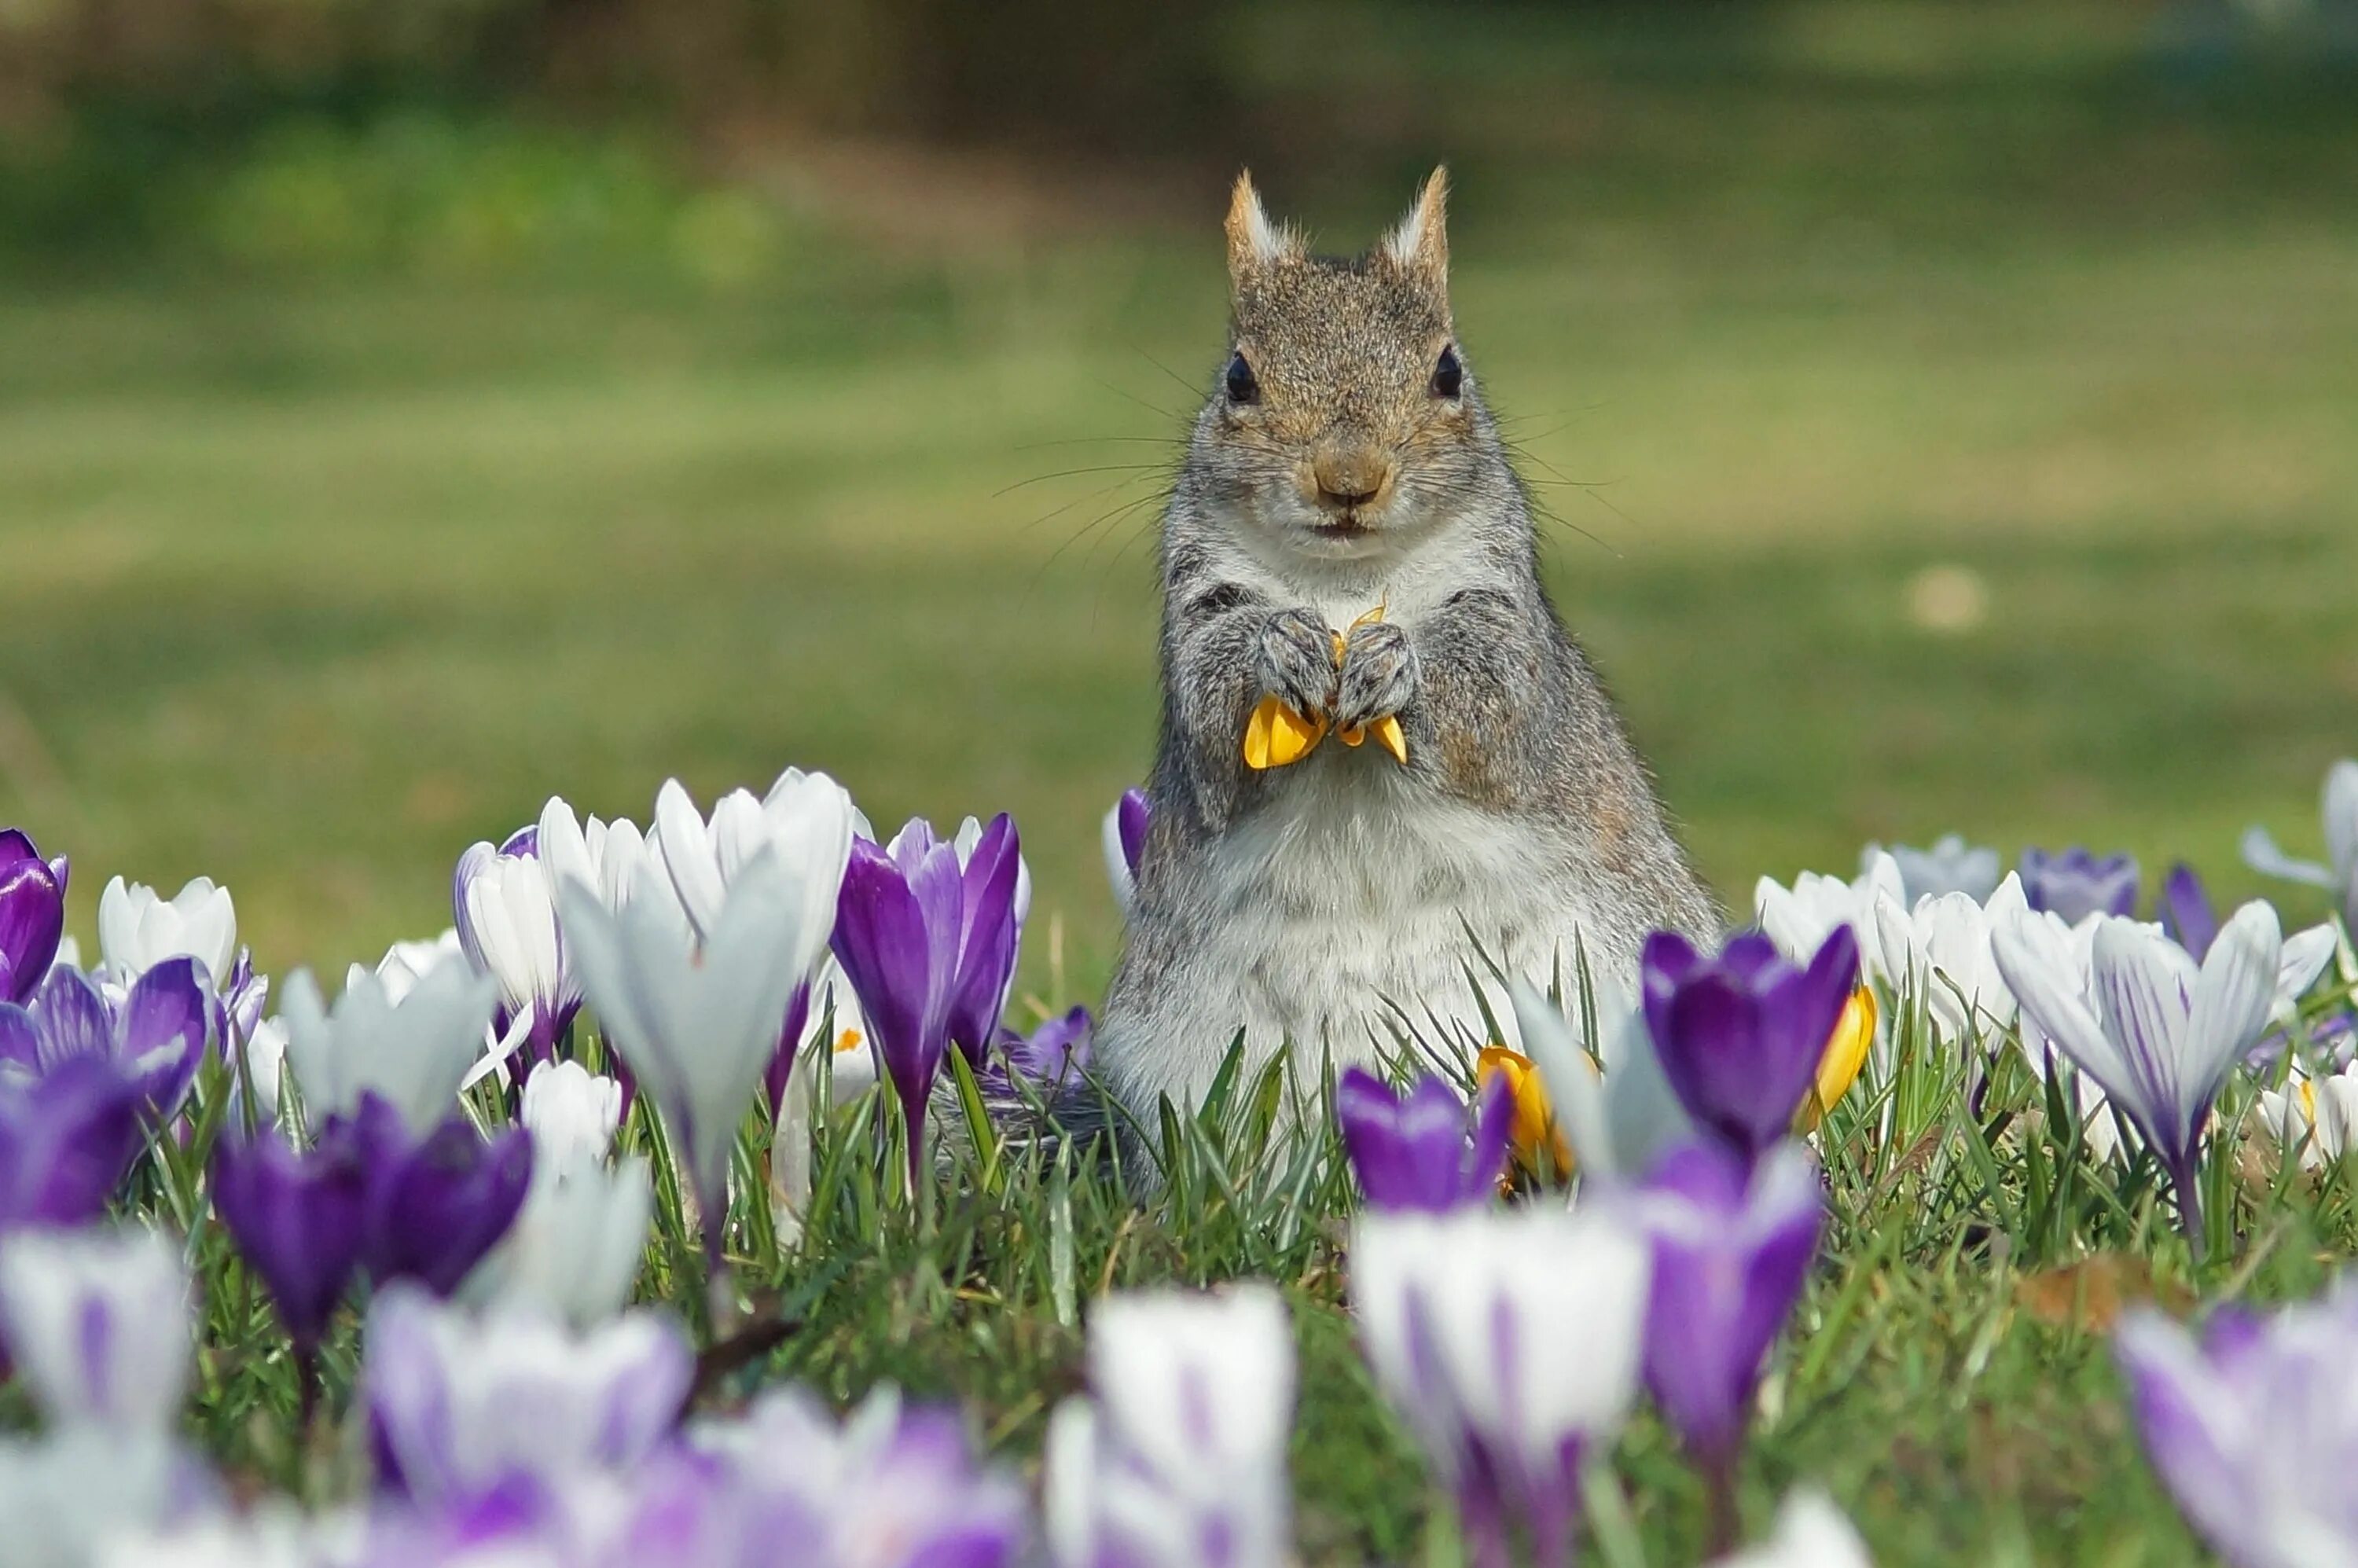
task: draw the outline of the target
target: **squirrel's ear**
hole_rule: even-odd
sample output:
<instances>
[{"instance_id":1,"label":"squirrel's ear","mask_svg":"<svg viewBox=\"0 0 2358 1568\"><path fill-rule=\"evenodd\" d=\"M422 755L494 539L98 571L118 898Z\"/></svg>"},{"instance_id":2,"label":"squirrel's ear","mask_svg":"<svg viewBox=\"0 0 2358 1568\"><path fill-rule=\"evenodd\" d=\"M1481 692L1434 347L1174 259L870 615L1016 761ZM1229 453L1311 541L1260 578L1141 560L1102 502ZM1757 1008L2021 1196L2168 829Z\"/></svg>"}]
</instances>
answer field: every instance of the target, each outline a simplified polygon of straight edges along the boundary
<instances>
[{"instance_id":1,"label":"squirrel's ear","mask_svg":"<svg viewBox=\"0 0 2358 1568\"><path fill-rule=\"evenodd\" d=\"M1249 276L1296 253L1299 246L1293 235L1271 222L1248 171L1240 172L1233 188L1231 203L1225 225L1231 281L1240 288Z\"/></svg>"},{"instance_id":2,"label":"squirrel's ear","mask_svg":"<svg viewBox=\"0 0 2358 1568\"><path fill-rule=\"evenodd\" d=\"M1429 279L1436 287L1446 284L1447 245L1445 228L1446 168L1436 167L1422 187L1414 207L1381 242L1380 251L1402 270Z\"/></svg>"}]
</instances>

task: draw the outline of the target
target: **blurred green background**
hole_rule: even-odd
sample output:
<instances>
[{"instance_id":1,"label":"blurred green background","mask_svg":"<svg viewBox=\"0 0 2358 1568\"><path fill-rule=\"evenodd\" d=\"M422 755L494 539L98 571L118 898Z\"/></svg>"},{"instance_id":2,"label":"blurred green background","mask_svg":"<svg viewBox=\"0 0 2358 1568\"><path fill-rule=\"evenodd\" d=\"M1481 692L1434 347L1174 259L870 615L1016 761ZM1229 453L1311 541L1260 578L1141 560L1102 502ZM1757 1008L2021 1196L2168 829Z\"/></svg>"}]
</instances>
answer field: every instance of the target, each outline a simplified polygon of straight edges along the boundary
<instances>
[{"instance_id":1,"label":"blurred green background","mask_svg":"<svg viewBox=\"0 0 2358 1568\"><path fill-rule=\"evenodd\" d=\"M644 817L659 780L760 787L788 762L836 772L878 820L1013 809L1040 886L1032 982L1095 991L1114 940L1097 819L1148 763L1154 719L1152 526L1173 442L1223 356L1223 188L1239 163L1336 249L1358 249L1448 160L1458 326L1548 504L1552 585L1618 693L1707 873L1740 904L1758 872L1848 867L1865 838L2088 841L2223 874L2247 820L2313 851L2317 779L2358 743L2358 8L2348 3L1255 5L780 0L0 0L0 814L75 857L81 929L106 875L227 881L264 967L342 962L446 925L449 863L561 792L585 810Z\"/></svg>"}]
</instances>

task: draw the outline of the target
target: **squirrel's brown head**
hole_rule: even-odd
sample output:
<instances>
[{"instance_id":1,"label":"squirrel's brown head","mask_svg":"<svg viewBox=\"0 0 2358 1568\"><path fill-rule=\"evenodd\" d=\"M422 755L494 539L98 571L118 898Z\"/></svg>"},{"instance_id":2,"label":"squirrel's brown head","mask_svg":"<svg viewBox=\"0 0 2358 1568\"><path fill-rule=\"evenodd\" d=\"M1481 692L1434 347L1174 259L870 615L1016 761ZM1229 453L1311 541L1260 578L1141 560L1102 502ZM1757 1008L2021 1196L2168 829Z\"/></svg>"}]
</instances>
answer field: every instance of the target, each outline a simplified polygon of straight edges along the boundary
<instances>
[{"instance_id":1,"label":"squirrel's brown head","mask_svg":"<svg viewBox=\"0 0 2358 1568\"><path fill-rule=\"evenodd\" d=\"M1231 357L1198 428L1198 447L1216 465L1224 499L1241 505L1260 524L1314 555L1346 557L1375 553L1398 535L1433 519L1463 485L1482 442L1483 418L1452 330L1447 287L1446 172L1435 169L1408 215L1370 251L1349 260L1311 254L1298 234L1271 222L1248 173L1238 178L1226 226L1233 308Z\"/></svg>"}]
</instances>

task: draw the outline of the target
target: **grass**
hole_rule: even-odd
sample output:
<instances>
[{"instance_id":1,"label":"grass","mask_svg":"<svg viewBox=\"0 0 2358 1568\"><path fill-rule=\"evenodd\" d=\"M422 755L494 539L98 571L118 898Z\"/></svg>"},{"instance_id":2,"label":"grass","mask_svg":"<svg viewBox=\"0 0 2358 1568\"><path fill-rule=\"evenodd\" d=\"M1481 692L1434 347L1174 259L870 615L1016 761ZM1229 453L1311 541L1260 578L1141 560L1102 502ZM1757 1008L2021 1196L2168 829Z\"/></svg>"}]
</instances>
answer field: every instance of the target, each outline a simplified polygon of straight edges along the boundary
<instances>
[{"instance_id":1,"label":"grass","mask_svg":"<svg viewBox=\"0 0 2358 1568\"><path fill-rule=\"evenodd\" d=\"M1740 907L1757 873L1848 866L1861 841L1958 830L2006 847L2080 839L2194 862L2238 893L2233 840L2254 819L2313 850L2316 779L2357 743L2358 361L2358 151L2346 70L2207 45L2123 10L1813 5L1686 16L1487 11L1479 31L1412 14L1364 27L1294 6L1236 41L1260 87L1271 199L1347 245L1372 232L1436 154L1455 163L1455 287L1460 332L1550 508L1549 580L1623 700L1706 874ZM74 276L23 272L0 299L0 813L75 856L80 930L106 876L228 882L263 968L341 964L446 924L449 865L560 791L583 809L643 816L666 773L707 797L795 762L835 771L878 821L1012 809L1039 887L1024 989L1090 1000L1112 959L1113 912L1096 865L1098 813L1146 768L1153 734L1152 498L1221 341L1217 193L1206 180L1158 228L1050 224L1021 243L879 249L840 237L733 291L634 276L242 273L161 261ZM2193 1552L2127 1439L2103 1338L2026 1308L2018 1277L2106 1242L2077 1231L2030 1264L1993 1247L1987 1209L1964 1200L1944 1227L1916 1226L1904 1201L1847 1216L1768 1396L1769 1435L1747 1484L1755 1525L1793 1479L1822 1477L1891 1562L2172 1563ZM836 1252L801 1333L771 1366L847 1395L884 1375L968 1400L994 1445L1022 1454L1076 1369L1078 1333L1037 1277L1039 1193L949 1198L932 1232L885 1228ZM1084 1201L1072 1243L1081 1281L1117 1285L1275 1269L1298 1308L1306 1392L1295 1457L1311 1562L1439 1560L1409 1454L1356 1368L1332 1260L1343 1189L1326 1178L1288 1251L1249 1204L1195 1213ZM1622 1457L1652 1562L1691 1557L1694 1492L1659 1431L1641 1424ZM2251 1289L2288 1292L2314 1280L2308 1236L2259 1228ZM1980 589L1981 613L1947 625L1920 606L1946 568Z\"/></svg>"}]
</instances>

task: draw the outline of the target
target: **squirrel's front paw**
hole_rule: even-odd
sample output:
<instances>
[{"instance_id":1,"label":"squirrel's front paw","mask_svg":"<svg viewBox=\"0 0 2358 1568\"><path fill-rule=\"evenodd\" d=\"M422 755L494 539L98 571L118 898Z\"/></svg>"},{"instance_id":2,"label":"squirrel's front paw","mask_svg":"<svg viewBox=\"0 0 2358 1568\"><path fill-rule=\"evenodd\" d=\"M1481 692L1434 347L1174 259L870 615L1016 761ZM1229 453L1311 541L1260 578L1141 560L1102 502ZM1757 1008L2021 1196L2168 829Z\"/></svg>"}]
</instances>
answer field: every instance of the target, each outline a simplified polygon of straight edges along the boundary
<instances>
[{"instance_id":1,"label":"squirrel's front paw","mask_svg":"<svg viewBox=\"0 0 2358 1568\"><path fill-rule=\"evenodd\" d=\"M1333 634L1315 611L1297 609L1277 612L1264 626L1258 651L1259 678L1262 692L1278 698L1306 719L1320 720L1331 717L1335 707L1337 676L1333 650Z\"/></svg>"},{"instance_id":2,"label":"squirrel's front paw","mask_svg":"<svg viewBox=\"0 0 2358 1568\"><path fill-rule=\"evenodd\" d=\"M1374 621L1356 627L1349 634L1343 657L1335 717L1337 728L1347 730L1400 714L1416 695L1420 676L1418 659L1407 633L1396 624Z\"/></svg>"}]
</instances>

